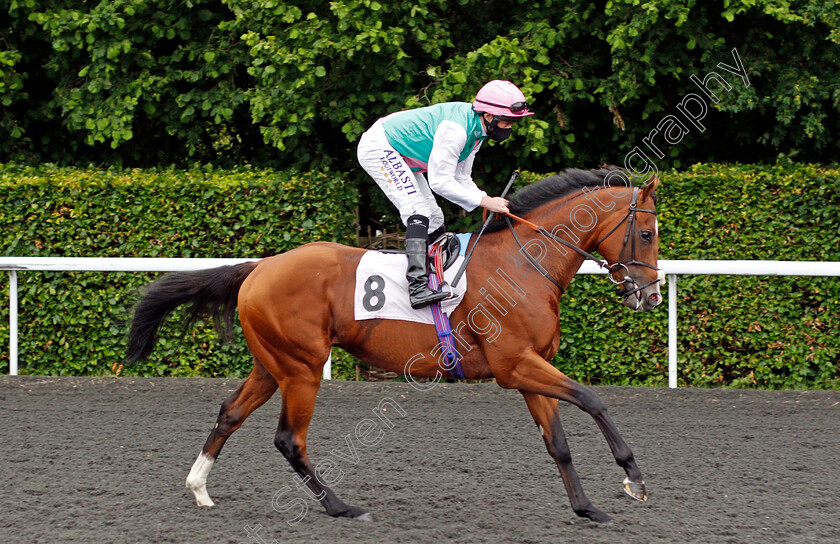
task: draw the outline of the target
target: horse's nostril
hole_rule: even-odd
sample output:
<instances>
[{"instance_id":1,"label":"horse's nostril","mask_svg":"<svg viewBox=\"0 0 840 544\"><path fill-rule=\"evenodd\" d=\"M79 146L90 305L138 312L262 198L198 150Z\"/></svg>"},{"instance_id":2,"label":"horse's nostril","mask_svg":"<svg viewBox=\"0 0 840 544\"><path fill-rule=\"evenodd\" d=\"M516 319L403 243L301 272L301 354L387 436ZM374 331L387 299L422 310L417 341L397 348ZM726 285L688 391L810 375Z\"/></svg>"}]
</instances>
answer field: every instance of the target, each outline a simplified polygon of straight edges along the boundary
<instances>
[{"instance_id":1,"label":"horse's nostril","mask_svg":"<svg viewBox=\"0 0 840 544\"><path fill-rule=\"evenodd\" d=\"M657 293L654 293L649 296L650 303L657 304L661 303L662 299L661 295Z\"/></svg>"}]
</instances>

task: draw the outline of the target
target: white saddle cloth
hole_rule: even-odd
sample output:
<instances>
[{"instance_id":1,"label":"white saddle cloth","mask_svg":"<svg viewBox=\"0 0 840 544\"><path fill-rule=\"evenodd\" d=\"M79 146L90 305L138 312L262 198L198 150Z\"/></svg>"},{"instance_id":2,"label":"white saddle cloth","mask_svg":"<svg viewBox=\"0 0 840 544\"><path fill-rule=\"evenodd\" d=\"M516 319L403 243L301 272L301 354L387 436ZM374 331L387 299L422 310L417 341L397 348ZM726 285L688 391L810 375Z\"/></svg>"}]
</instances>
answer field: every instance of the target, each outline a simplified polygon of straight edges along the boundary
<instances>
[{"instance_id":1,"label":"white saddle cloth","mask_svg":"<svg viewBox=\"0 0 840 544\"><path fill-rule=\"evenodd\" d=\"M405 254L394 254L368 250L361 259L357 269L354 300L354 316L356 320L379 319L394 319L429 324L434 324L432 312L428 306L415 311L410 305L406 275L407 260ZM454 291L455 297L441 301L442 310L449 316L457 307L463 298L467 288L467 279L465 273ZM445 279L450 285L465 257L460 255L451 267L444 272Z\"/></svg>"}]
</instances>

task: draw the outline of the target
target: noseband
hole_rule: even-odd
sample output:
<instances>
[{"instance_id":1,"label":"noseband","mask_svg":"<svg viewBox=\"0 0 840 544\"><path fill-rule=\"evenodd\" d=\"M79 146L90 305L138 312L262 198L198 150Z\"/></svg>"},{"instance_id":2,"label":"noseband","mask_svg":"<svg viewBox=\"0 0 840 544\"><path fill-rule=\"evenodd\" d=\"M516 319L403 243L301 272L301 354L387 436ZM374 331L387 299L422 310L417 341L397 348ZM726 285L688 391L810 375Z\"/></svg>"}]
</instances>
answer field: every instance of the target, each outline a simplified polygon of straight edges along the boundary
<instances>
[{"instance_id":1,"label":"noseband","mask_svg":"<svg viewBox=\"0 0 840 544\"><path fill-rule=\"evenodd\" d=\"M658 268L649 264L636 259L636 212L656 214L656 210L637 208L639 187L634 187L628 211L624 218L603 237L599 241L594 247L595 252L604 241L612 235L622 224L627 223L627 226L619 259L624 255L628 242L630 242L630 261L624 262L620 260L611 265L569 242L558 237L542 227L510 213L505 214L505 220L511 233L521 250L524 250L524 246L513 228L512 219L519 221L535 231L549 238L558 243L574 250L585 258L594 262L600 267L607 270L610 281L617 285L622 285L629 281L635 283L629 275L629 265L639 265L659 271ZM528 251L521 251L535 268L551 282L560 289L561 294L565 292L565 288L557 281L549 273ZM618 293L624 298L628 297L658 282L659 278L633 289L621 288ZM612 275L623 268L625 272L624 277L618 282Z\"/></svg>"}]
</instances>

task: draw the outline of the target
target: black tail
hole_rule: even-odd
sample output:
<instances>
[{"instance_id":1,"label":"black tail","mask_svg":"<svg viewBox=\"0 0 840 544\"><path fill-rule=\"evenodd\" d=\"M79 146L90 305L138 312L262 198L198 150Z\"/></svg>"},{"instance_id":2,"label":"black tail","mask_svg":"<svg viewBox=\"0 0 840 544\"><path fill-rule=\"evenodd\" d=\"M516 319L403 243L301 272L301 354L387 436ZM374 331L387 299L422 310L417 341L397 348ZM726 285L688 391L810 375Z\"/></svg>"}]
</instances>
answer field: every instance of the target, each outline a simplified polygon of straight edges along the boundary
<instances>
[{"instance_id":1,"label":"black tail","mask_svg":"<svg viewBox=\"0 0 840 544\"><path fill-rule=\"evenodd\" d=\"M246 278L256 266L255 261L236 265L220 267L206 270L171 273L148 285L145 289L142 298L135 307L127 348L127 363L134 363L147 357L153 349L157 339L156 334L159 327L168 314L181 305L189 303L188 316L185 327L202 315L212 316L217 329L223 337L231 337L234 312L236 308L238 291Z\"/></svg>"}]
</instances>

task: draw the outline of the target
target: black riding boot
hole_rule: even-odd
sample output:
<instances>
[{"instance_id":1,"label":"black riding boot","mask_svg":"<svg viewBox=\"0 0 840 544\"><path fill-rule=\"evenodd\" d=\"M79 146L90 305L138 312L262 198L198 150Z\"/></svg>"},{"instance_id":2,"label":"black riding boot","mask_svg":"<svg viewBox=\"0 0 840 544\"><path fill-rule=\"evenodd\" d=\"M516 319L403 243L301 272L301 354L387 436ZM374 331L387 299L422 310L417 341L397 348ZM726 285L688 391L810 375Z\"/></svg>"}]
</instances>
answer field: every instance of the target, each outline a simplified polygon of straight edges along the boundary
<instances>
[{"instance_id":1,"label":"black riding boot","mask_svg":"<svg viewBox=\"0 0 840 544\"><path fill-rule=\"evenodd\" d=\"M428 286L428 243L427 239L428 227L428 219L423 216L416 215L409 217L407 223L405 247L408 262L406 276L408 280L409 297L412 308L419 309L428 305L448 298L449 294L435 291Z\"/></svg>"}]
</instances>

